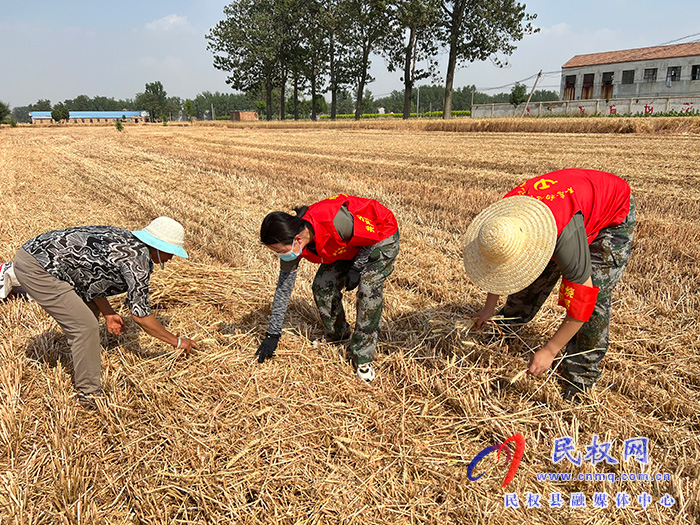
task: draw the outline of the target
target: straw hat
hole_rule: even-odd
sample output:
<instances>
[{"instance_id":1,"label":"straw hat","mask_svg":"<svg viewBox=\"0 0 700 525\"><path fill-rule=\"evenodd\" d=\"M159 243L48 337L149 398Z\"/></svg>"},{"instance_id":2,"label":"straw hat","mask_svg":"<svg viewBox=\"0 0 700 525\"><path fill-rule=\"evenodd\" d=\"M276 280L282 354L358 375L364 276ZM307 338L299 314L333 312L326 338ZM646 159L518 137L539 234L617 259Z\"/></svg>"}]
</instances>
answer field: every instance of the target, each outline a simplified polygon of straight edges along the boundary
<instances>
[{"instance_id":1,"label":"straw hat","mask_svg":"<svg viewBox=\"0 0 700 525\"><path fill-rule=\"evenodd\" d=\"M522 290L532 283L542 272L553 254L557 237L557 228L554 216L547 205L535 198L527 196L512 196L498 201L482 211L471 223L467 231L464 248L464 263L466 271L471 280L485 291L499 295L506 295Z\"/></svg>"},{"instance_id":2,"label":"straw hat","mask_svg":"<svg viewBox=\"0 0 700 525\"><path fill-rule=\"evenodd\" d=\"M184 249L184 228L180 223L169 217L162 216L155 219L146 227L142 230L131 232L138 238L146 244L163 252L177 255L184 258L188 258L188 254Z\"/></svg>"}]
</instances>

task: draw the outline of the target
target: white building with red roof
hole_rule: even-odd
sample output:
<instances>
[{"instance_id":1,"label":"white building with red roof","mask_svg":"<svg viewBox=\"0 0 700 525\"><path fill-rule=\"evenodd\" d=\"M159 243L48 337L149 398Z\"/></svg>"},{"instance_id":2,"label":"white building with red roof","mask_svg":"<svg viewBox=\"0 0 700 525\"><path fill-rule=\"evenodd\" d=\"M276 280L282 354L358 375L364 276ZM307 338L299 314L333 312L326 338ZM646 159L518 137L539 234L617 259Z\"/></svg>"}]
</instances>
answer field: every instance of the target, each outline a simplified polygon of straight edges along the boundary
<instances>
[{"instance_id":1,"label":"white building with red roof","mask_svg":"<svg viewBox=\"0 0 700 525\"><path fill-rule=\"evenodd\" d=\"M700 42L651 47L598 53L575 56L562 66L561 83L561 100L613 99L637 97L672 97L694 95L700 95Z\"/></svg>"}]
</instances>

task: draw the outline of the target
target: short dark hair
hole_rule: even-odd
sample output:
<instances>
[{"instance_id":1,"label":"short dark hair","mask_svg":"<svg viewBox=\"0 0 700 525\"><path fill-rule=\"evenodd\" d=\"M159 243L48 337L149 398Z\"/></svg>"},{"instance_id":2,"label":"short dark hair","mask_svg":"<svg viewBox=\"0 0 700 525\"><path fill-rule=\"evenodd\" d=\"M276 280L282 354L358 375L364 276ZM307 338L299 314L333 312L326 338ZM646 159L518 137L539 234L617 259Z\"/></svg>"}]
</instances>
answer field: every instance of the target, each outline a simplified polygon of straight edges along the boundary
<instances>
[{"instance_id":1,"label":"short dark hair","mask_svg":"<svg viewBox=\"0 0 700 525\"><path fill-rule=\"evenodd\" d=\"M266 245L278 244L289 245L293 243L295 236L302 232L305 228L304 222L301 218L309 207L306 206L295 209L296 215L278 211L269 213L262 221L260 232L260 238L262 243Z\"/></svg>"}]
</instances>

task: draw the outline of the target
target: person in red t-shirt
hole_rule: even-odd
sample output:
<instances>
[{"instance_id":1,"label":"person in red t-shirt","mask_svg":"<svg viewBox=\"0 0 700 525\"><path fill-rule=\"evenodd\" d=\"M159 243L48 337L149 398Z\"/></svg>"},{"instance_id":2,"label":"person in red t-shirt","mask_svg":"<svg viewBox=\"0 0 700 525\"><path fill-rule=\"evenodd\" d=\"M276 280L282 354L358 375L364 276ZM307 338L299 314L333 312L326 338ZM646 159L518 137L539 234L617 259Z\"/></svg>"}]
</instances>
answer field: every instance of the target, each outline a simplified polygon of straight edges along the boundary
<instances>
[{"instance_id":1,"label":"person in red t-shirt","mask_svg":"<svg viewBox=\"0 0 700 525\"><path fill-rule=\"evenodd\" d=\"M295 211L296 216L283 212L272 212L263 219L260 235L262 243L279 256L282 261L267 334L256 353L261 363L273 356L279 340L288 303L295 283L299 259L305 259L320 265L312 286L313 293L325 330L327 340L338 341L349 338L351 333L342 304L342 289L349 291L357 289L357 318L350 345L358 378L371 382L376 376L372 366L381 323L383 286L386 278L392 273L395 259L399 251L399 235L397 222L392 212L375 200L341 194Z\"/></svg>"},{"instance_id":2,"label":"person in red t-shirt","mask_svg":"<svg viewBox=\"0 0 700 525\"><path fill-rule=\"evenodd\" d=\"M564 169L530 179L507 193L502 200L482 211L469 226L464 251L465 268L470 278L488 293L485 306L474 315L475 328L480 329L493 314L500 295L509 295L501 312L505 319L501 323L517 325L529 322L539 310L561 276L558 304L566 308L566 317L552 338L531 357L527 371L536 377L549 369L559 350L565 349L562 363L565 399L579 400L584 392L592 387L600 375L599 364L607 351L612 291L622 274L630 255L635 223L635 208L629 185L617 176L602 171L579 169Z\"/></svg>"}]
</instances>

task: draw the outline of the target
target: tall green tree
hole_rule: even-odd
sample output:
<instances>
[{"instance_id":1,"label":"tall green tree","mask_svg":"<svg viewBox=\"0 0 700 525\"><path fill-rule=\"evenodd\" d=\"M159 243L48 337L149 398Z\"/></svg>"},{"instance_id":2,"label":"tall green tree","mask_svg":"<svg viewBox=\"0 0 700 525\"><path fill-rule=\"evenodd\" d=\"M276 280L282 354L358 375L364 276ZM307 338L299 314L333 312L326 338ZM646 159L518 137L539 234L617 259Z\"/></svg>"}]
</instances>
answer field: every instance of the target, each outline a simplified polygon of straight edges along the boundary
<instances>
[{"instance_id":1,"label":"tall green tree","mask_svg":"<svg viewBox=\"0 0 700 525\"><path fill-rule=\"evenodd\" d=\"M388 71L402 70L402 80L404 84L403 119L409 119L412 105L412 91L417 81L427 78L436 73L438 64L438 46L436 37L439 26L441 13L439 0L398 0L392 6L391 13L392 23L390 31L384 41L384 53L388 61ZM417 65L422 62L427 64L421 68Z\"/></svg>"},{"instance_id":2,"label":"tall green tree","mask_svg":"<svg viewBox=\"0 0 700 525\"><path fill-rule=\"evenodd\" d=\"M51 116L54 121L59 122L66 120L68 120L70 115L69 110L64 104L60 102L56 104L51 112Z\"/></svg>"},{"instance_id":3,"label":"tall green tree","mask_svg":"<svg viewBox=\"0 0 700 525\"><path fill-rule=\"evenodd\" d=\"M183 101L178 97L168 97L166 100L163 113L167 116L169 120L179 120L183 109Z\"/></svg>"},{"instance_id":4,"label":"tall green tree","mask_svg":"<svg viewBox=\"0 0 700 525\"><path fill-rule=\"evenodd\" d=\"M150 115L151 121L155 121L166 113L167 95L161 82L157 81L145 84L145 92L136 94L135 103L141 109L145 109Z\"/></svg>"},{"instance_id":5,"label":"tall green tree","mask_svg":"<svg viewBox=\"0 0 700 525\"><path fill-rule=\"evenodd\" d=\"M34 104L28 105L29 111L52 111L52 106L50 100L46 99L40 99Z\"/></svg>"},{"instance_id":6,"label":"tall green tree","mask_svg":"<svg viewBox=\"0 0 700 525\"><path fill-rule=\"evenodd\" d=\"M29 106L21 106L19 107L13 107L12 110L11 117L18 122L23 123L28 123L32 121L29 115Z\"/></svg>"},{"instance_id":7,"label":"tall green tree","mask_svg":"<svg viewBox=\"0 0 700 525\"><path fill-rule=\"evenodd\" d=\"M347 0L347 14L350 24L344 32L341 41L347 46L356 50L356 66L353 71L356 88L355 120L359 120L363 110L362 100L364 95L366 84L374 80L369 73L370 55L381 48L383 40L387 35L387 28L391 22L388 0Z\"/></svg>"},{"instance_id":8,"label":"tall green tree","mask_svg":"<svg viewBox=\"0 0 700 525\"><path fill-rule=\"evenodd\" d=\"M247 95L236 93L225 93L204 91L196 96L193 101L194 109L193 115L200 119L211 118L212 108L216 116L229 115L231 111L238 110L252 110L256 109L255 104Z\"/></svg>"},{"instance_id":9,"label":"tall green tree","mask_svg":"<svg viewBox=\"0 0 700 525\"><path fill-rule=\"evenodd\" d=\"M497 53L509 55L516 49L514 42L521 40L524 35L539 31L530 24L537 16L525 13L525 5L513 0L443 0L442 5L443 12L441 30L439 35L443 43L449 50L447 71L445 81L445 96L443 112L443 118L447 119L451 117L454 76L458 65L491 58L496 65L502 65Z\"/></svg>"},{"instance_id":10,"label":"tall green tree","mask_svg":"<svg viewBox=\"0 0 700 525\"><path fill-rule=\"evenodd\" d=\"M208 43L206 48L214 54L214 67L228 73L226 81L232 88L251 94L263 90L265 95L266 118L272 120L272 92L280 77L279 58L281 45L280 36L275 18L275 0L236 0L224 8L225 19L217 23L206 36Z\"/></svg>"},{"instance_id":11,"label":"tall green tree","mask_svg":"<svg viewBox=\"0 0 700 525\"><path fill-rule=\"evenodd\" d=\"M526 101L527 97L527 86L518 82L516 82L513 86L510 93L509 101L512 105L516 107Z\"/></svg>"},{"instance_id":12,"label":"tall green tree","mask_svg":"<svg viewBox=\"0 0 700 525\"><path fill-rule=\"evenodd\" d=\"M6 118L11 112L9 104L3 103L5 102L0 101L0 122Z\"/></svg>"},{"instance_id":13,"label":"tall green tree","mask_svg":"<svg viewBox=\"0 0 700 525\"><path fill-rule=\"evenodd\" d=\"M283 121L286 117L286 91L288 80L292 81L295 112L295 118L298 119L298 111L299 91L303 76L304 65L308 59L308 48L305 44L303 28L310 12L311 2L304 0L275 0L273 12L273 26L276 33L273 38L278 44L277 50L278 68L280 77L278 82L280 110L279 117Z\"/></svg>"},{"instance_id":14,"label":"tall green tree","mask_svg":"<svg viewBox=\"0 0 700 525\"><path fill-rule=\"evenodd\" d=\"M69 110L76 111L89 111L94 109L91 98L86 95L80 95L72 100L67 100L63 103L68 107Z\"/></svg>"},{"instance_id":15,"label":"tall green tree","mask_svg":"<svg viewBox=\"0 0 700 525\"><path fill-rule=\"evenodd\" d=\"M323 99L320 93L324 90L326 77L328 72L330 45L330 39L328 13L323 0L302 0L303 10L303 16L300 21L300 33L297 45L299 50L296 58L299 68L304 76L309 90L311 106L310 112L302 112L309 115L315 120L319 111L319 102ZM295 106L295 118L299 111Z\"/></svg>"},{"instance_id":16,"label":"tall green tree","mask_svg":"<svg viewBox=\"0 0 700 525\"><path fill-rule=\"evenodd\" d=\"M184 111L187 117L188 121L190 121L191 122L195 114L195 106L194 101L190 99L186 99L185 103L184 104Z\"/></svg>"},{"instance_id":17,"label":"tall green tree","mask_svg":"<svg viewBox=\"0 0 700 525\"><path fill-rule=\"evenodd\" d=\"M331 120L335 120L338 113L347 114L348 112L338 106L348 101L348 96L344 95L341 103L340 97L352 83L359 63L359 59L355 51L352 35L348 28L352 27L353 23L351 4L348 0L320 0L322 8L319 17L319 28L322 32L327 43L327 64L328 86L331 95L330 116Z\"/></svg>"}]
</instances>

